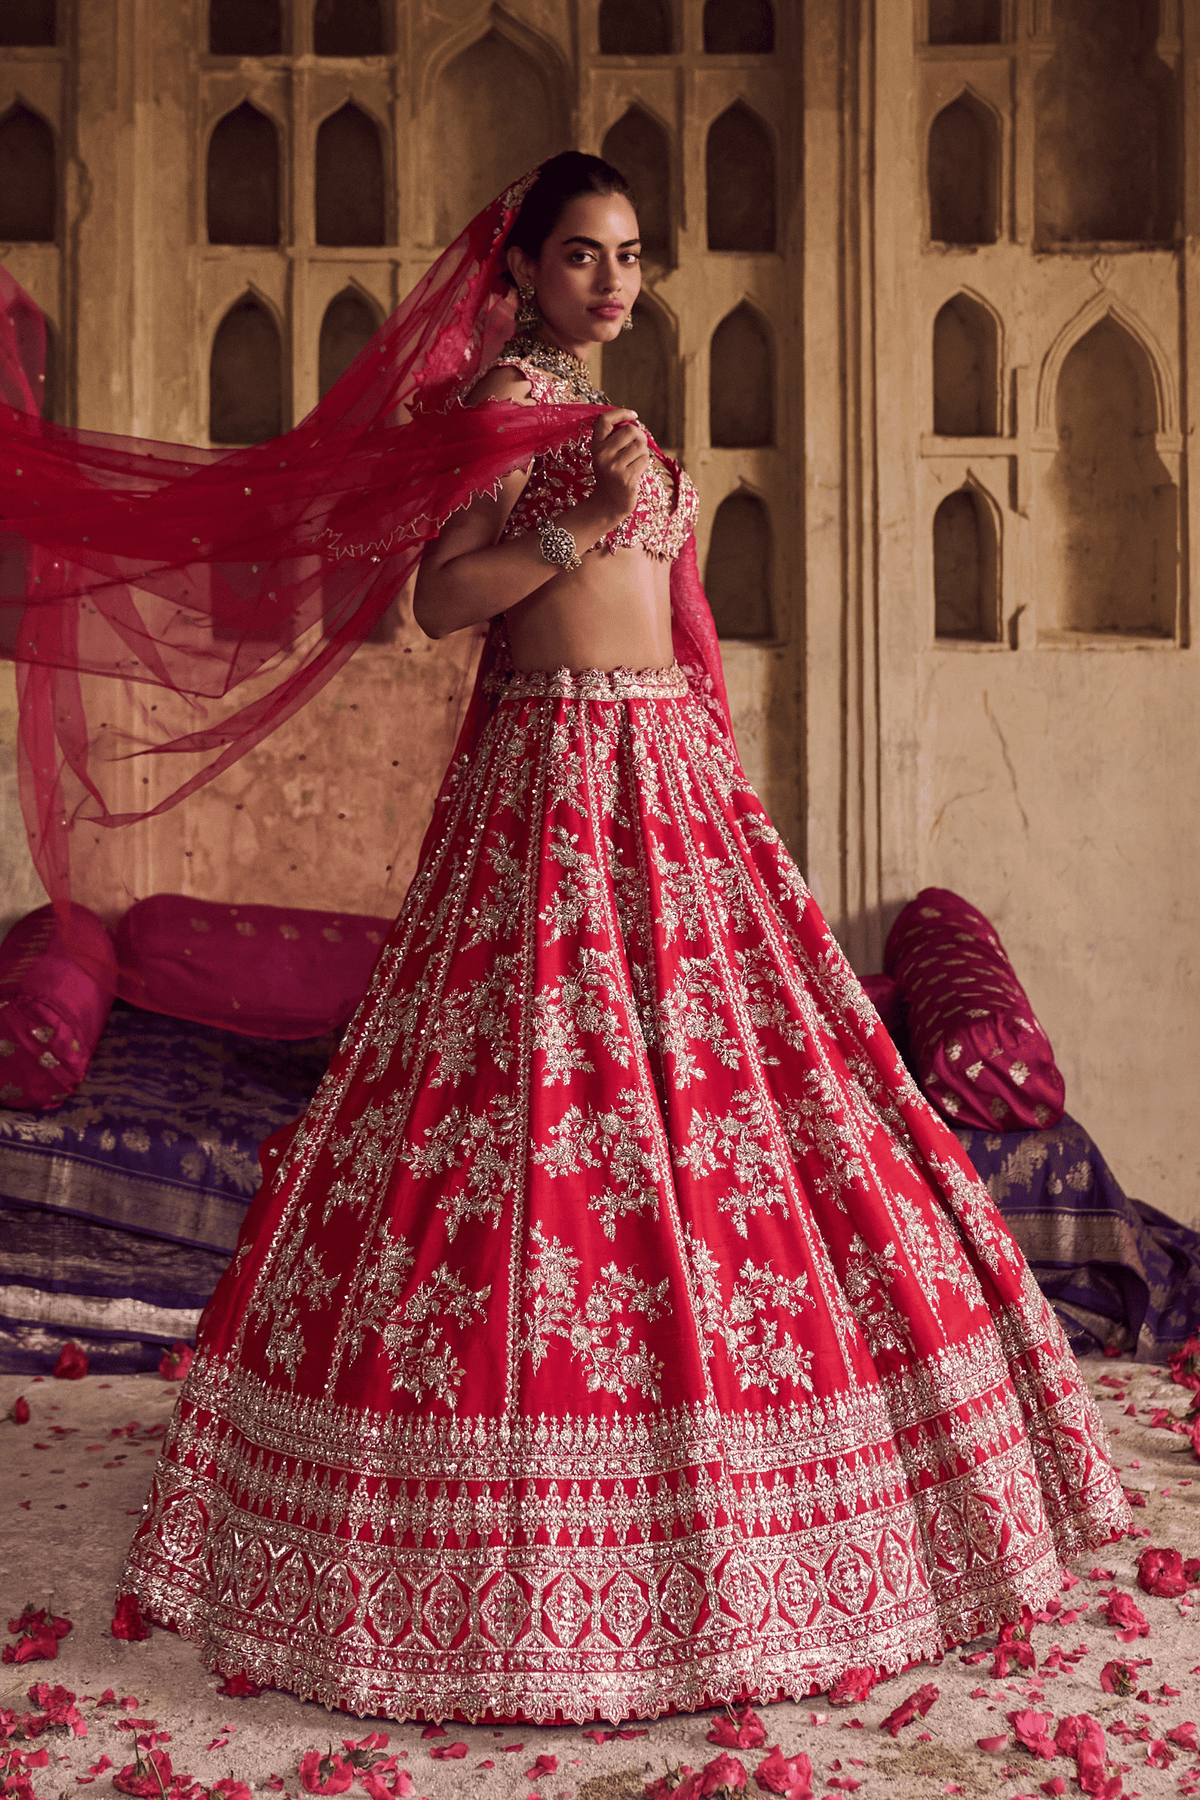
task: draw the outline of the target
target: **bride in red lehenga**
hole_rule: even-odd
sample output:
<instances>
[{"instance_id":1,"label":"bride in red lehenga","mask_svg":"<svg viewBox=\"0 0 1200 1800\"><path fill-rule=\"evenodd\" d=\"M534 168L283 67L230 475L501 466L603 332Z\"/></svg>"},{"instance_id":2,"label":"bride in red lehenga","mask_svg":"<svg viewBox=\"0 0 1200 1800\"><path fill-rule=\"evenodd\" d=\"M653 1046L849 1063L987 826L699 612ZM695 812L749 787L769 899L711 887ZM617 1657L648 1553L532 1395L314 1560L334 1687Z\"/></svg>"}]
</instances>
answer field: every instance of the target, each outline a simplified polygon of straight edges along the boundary
<instances>
[{"instance_id":1,"label":"bride in red lehenga","mask_svg":"<svg viewBox=\"0 0 1200 1800\"><path fill-rule=\"evenodd\" d=\"M265 1181L210 1308L121 1583L150 1617L194 1637L209 1664L360 1714L474 1720L605 1720L821 1692L852 1667L891 1673L1049 1600L1063 1560L1122 1533L1128 1515L1097 1416L1051 1310L953 1135L921 1098L743 774L730 733L713 635L698 602L691 540L695 490L628 412L613 409L454 515L424 553L415 606L431 635L493 621L476 700L403 909L323 1084L295 1133L267 1146ZM595 158L564 156L492 211L513 229L493 242L489 292L506 260L523 296L517 336L467 381L466 405L601 403L579 357L626 325L640 284L636 219L620 176Z\"/></svg>"}]
</instances>

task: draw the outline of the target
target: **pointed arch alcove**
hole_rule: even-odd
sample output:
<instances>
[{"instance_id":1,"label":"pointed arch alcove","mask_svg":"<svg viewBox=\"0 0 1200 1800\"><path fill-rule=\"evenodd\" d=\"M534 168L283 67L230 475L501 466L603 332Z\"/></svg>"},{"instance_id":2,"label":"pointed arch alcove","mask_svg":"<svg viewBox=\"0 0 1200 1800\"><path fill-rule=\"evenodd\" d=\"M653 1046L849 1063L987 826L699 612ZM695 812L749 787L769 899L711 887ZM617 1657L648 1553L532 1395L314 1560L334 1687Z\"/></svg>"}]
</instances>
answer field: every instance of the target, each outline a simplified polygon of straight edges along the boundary
<instances>
[{"instance_id":1,"label":"pointed arch alcove","mask_svg":"<svg viewBox=\"0 0 1200 1800\"><path fill-rule=\"evenodd\" d=\"M213 244L246 245L274 245L280 241L280 155L279 134L275 122L247 100L219 119L210 137L206 162L206 220L208 241Z\"/></svg>"},{"instance_id":2,"label":"pointed arch alcove","mask_svg":"<svg viewBox=\"0 0 1200 1800\"><path fill-rule=\"evenodd\" d=\"M1100 634L1163 639L1175 636L1179 571L1179 512L1177 479L1159 454L1155 436L1162 430L1162 386L1149 351L1110 309L1081 333L1059 361L1054 396L1054 419L1058 447L1044 479L1041 496L1039 628L1051 638L1077 634Z\"/></svg>"},{"instance_id":3,"label":"pointed arch alcove","mask_svg":"<svg viewBox=\"0 0 1200 1800\"><path fill-rule=\"evenodd\" d=\"M713 447L767 447L775 442L775 378L773 345L764 319L744 301L720 322L710 344L709 441Z\"/></svg>"},{"instance_id":4,"label":"pointed arch alcove","mask_svg":"<svg viewBox=\"0 0 1200 1800\"><path fill-rule=\"evenodd\" d=\"M933 428L935 435L953 437L981 437L999 435L1001 428L1001 366L999 322L990 308L969 293L960 292L947 301L936 314L933 332Z\"/></svg>"},{"instance_id":5,"label":"pointed arch alcove","mask_svg":"<svg viewBox=\"0 0 1200 1800\"><path fill-rule=\"evenodd\" d=\"M358 57L384 54L385 49L384 17L380 0L315 0L312 16L313 50L315 55L325 57Z\"/></svg>"},{"instance_id":6,"label":"pointed arch alcove","mask_svg":"<svg viewBox=\"0 0 1200 1800\"><path fill-rule=\"evenodd\" d=\"M261 442L280 433L284 427L284 387L282 341L278 322L265 302L249 290L224 315L213 338L209 371L209 436L214 444L242 445Z\"/></svg>"},{"instance_id":7,"label":"pointed arch alcove","mask_svg":"<svg viewBox=\"0 0 1200 1800\"><path fill-rule=\"evenodd\" d=\"M632 407L660 445L679 444L682 434L674 429L677 354L674 329L659 305L644 293L635 303L632 314L634 328L605 345L602 354L602 385L614 405Z\"/></svg>"},{"instance_id":8,"label":"pointed arch alcove","mask_svg":"<svg viewBox=\"0 0 1200 1800\"><path fill-rule=\"evenodd\" d=\"M43 118L18 99L0 118L0 242L51 243L57 239L57 158L54 132Z\"/></svg>"},{"instance_id":9,"label":"pointed arch alcove","mask_svg":"<svg viewBox=\"0 0 1200 1800\"><path fill-rule=\"evenodd\" d=\"M722 638L767 639L775 635L771 580L772 546L771 522L766 505L758 495L743 487L724 498L714 516L703 578L719 633Z\"/></svg>"},{"instance_id":10,"label":"pointed arch alcove","mask_svg":"<svg viewBox=\"0 0 1200 1800\"><path fill-rule=\"evenodd\" d=\"M57 11L56 0L7 0L0 8L0 48L19 47L54 47L57 42Z\"/></svg>"},{"instance_id":11,"label":"pointed arch alcove","mask_svg":"<svg viewBox=\"0 0 1200 1800\"><path fill-rule=\"evenodd\" d=\"M998 44L1003 41L1003 0L928 0L928 31L927 40L930 45L975 45Z\"/></svg>"},{"instance_id":12,"label":"pointed arch alcove","mask_svg":"<svg viewBox=\"0 0 1200 1800\"><path fill-rule=\"evenodd\" d=\"M322 319L318 350L319 397L323 398L363 349L382 321L379 309L359 288L352 285L344 289L329 302Z\"/></svg>"},{"instance_id":13,"label":"pointed arch alcove","mask_svg":"<svg viewBox=\"0 0 1200 1800\"><path fill-rule=\"evenodd\" d=\"M703 15L703 43L706 54L769 54L775 49L775 18L771 0L706 0Z\"/></svg>"},{"instance_id":14,"label":"pointed arch alcove","mask_svg":"<svg viewBox=\"0 0 1200 1800\"><path fill-rule=\"evenodd\" d=\"M644 258L664 264L670 260L671 178L672 159L670 139L664 127L640 106L631 106L606 134L601 149L602 157L614 165L628 180L637 211Z\"/></svg>"},{"instance_id":15,"label":"pointed arch alcove","mask_svg":"<svg viewBox=\"0 0 1200 1800\"><path fill-rule=\"evenodd\" d=\"M1174 240L1180 214L1181 138L1178 75L1156 52L1159 7L1135 0L1054 0L1054 53L1038 70L1035 86L1035 241L1039 246L1096 241L1162 243Z\"/></svg>"},{"instance_id":16,"label":"pointed arch alcove","mask_svg":"<svg viewBox=\"0 0 1200 1800\"><path fill-rule=\"evenodd\" d=\"M672 19L668 0L601 0L599 15L599 42L601 55L618 55L645 56L669 54L673 48Z\"/></svg>"},{"instance_id":17,"label":"pointed arch alcove","mask_svg":"<svg viewBox=\"0 0 1200 1800\"><path fill-rule=\"evenodd\" d=\"M707 244L710 250L750 252L773 251L776 247L776 161L773 140L764 122L740 99L720 115L709 129L706 146Z\"/></svg>"},{"instance_id":18,"label":"pointed arch alcove","mask_svg":"<svg viewBox=\"0 0 1200 1800\"><path fill-rule=\"evenodd\" d=\"M450 61L438 77L434 93L434 143L454 147L455 154L440 155L435 166L435 230L438 243L448 243L484 205L508 184L563 147L561 138L563 110L556 84L546 67L510 36L495 26Z\"/></svg>"},{"instance_id":19,"label":"pointed arch alcove","mask_svg":"<svg viewBox=\"0 0 1200 1800\"><path fill-rule=\"evenodd\" d=\"M262 57L282 54L283 41L281 0L209 0L209 54Z\"/></svg>"},{"instance_id":20,"label":"pointed arch alcove","mask_svg":"<svg viewBox=\"0 0 1200 1800\"><path fill-rule=\"evenodd\" d=\"M1000 536L999 514L990 497L970 479L942 500L933 517L933 553L935 638L948 641L999 642L1001 637Z\"/></svg>"},{"instance_id":21,"label":"pointed arch alcove","mask_svg":"<svg viewBox=\"0 0 1200 1800\"><path fill-rule=\"evenodd\" d=\"M1000 193L1000 123L994 111L970 91L965 91L936 115L929 132L927 166L930 240L947 244L976 246L994 243L999 235Z\"/></svg>"},{"instance_id":22,"label":"pointed arch alcove","mask_svg":"<svg viewBox=\"0 0 1200 1800\"><path fill-rule=\"evenodd\" d=\"M315 167L315 239L319 245L348 247L379 246L387 241L384 154L380 130L375 121L353 102L349 101L323 121L317 133Z\"/></svg>"}]
</instances>

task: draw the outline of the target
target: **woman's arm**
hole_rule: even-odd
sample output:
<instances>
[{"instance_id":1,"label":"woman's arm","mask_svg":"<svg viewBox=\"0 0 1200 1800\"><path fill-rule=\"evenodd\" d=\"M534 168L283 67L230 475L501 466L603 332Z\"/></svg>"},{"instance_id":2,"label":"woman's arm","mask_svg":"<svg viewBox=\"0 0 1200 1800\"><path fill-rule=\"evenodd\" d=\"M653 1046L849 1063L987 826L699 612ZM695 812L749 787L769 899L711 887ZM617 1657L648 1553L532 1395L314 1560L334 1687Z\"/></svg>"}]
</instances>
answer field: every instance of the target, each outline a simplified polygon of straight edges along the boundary
<instances>
[{"instance_id":1,"label":"woman's arm","mask_svg":"<svg viewBox=\"0 0 1200 1800\"><path fill-rule=\"evenodd\" d=\"M505 523L529 475L518 470L504 479L496 496L483 495L452 517L426 549L418 573L414 598L414 617L428 637L439 638L470 625L482 623L518 604L563 572L545 561L535 532L499 543ZM555 524L570 531L581 557L630 513L649 454L645 435L631 412L615 408L598 420L593 435L593 463L597 485L588 499L556 516ZM517 369L501 368L490 372L471 394L469 404L495 398L530 404L528 383Z\"/></svg>"}]
</instances>

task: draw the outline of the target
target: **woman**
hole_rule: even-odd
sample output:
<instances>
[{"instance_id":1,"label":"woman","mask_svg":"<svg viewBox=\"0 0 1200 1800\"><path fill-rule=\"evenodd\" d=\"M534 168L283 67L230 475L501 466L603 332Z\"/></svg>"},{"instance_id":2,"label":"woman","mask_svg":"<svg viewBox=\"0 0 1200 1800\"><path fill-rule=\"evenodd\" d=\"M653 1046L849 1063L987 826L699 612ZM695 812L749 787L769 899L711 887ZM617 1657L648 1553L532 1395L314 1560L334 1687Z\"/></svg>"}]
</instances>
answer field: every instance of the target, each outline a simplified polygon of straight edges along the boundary
<instances>
[{"instance_id":1,"label":"woman","mask_svg":"<svg viewBox=\"0 0 1200 1800\"><path fill-rule=\"evenodd\" d=\"M694 490L627 411L608 408L452 518L425 551L416 614L431 635L493 621L476 710L443 790L407 901L324 1083L294 1134L267 1147L267 1177L211 1306L121 1584L150 1616L194 1636L210 1664L363 1714L545 1721L624 1717L823 1691L850 1668L894 1671L1051 1597L1062 1559L1120 1535L1128 1518L1098 1420L1057 1324L954 1137L921 1099L745 779L728 728L717 661L686 583ZM523 298L520 333L465 390L482 430L520 416L514 408L601 403L579 359L623 328L639 289L637 222L620 175L594 158L567 155L543 166L501 251Z\"/></svg>"}]
</instances>

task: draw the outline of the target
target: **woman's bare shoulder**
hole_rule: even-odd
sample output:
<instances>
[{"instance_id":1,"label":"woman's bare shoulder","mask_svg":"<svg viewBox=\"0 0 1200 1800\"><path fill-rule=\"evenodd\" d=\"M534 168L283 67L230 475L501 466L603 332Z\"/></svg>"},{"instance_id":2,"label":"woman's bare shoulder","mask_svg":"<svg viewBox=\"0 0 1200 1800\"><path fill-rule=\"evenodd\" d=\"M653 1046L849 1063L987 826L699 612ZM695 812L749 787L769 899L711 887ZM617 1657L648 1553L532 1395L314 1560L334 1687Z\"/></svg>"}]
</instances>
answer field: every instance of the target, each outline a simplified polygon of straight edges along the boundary
<instances>
[{"instance_id":1,"label":"woman's bare shoulder","mask_svg":"<svg viewBox=\"0 0 1200 1800\"><path fill-rule=\"evenodd\" d=\"M498 365L487 371L466 396L465 404L472 406L491 399L514 401L521 404L534 405L529 377L519 368L512 365Z\"/></svg>"}]
</instances>

